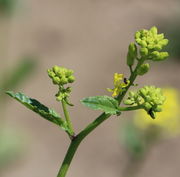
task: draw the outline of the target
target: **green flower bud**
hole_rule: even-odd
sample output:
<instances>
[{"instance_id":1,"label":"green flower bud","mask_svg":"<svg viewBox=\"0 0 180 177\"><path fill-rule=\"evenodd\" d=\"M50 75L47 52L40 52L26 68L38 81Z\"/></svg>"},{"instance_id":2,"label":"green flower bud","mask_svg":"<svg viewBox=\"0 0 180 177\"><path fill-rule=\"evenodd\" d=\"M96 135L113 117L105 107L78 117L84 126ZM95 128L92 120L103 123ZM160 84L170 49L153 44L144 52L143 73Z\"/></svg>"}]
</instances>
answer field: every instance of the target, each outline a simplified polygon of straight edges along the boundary
<instances>
[{"instance_id":1,"label":"green flower bud","mask_svg":"<svg viewBox=\"0 0 180 177\"><path fill-rule=\"evenodd\" d=\"M61 95L57 95L56 98L57 101L62 101L62 96Z\"/></svg>"},{"instance_id":2,"label":"green flower bud","mask_svg":"<svg viewBox=\"0 0 180 177\"><path fill-rule=\"evenodd\" d=\"M158 51L161 50L162 50L162 46L159 44L155 45L154 44L154 49Z\"/></svg>"},{"instance_id":3,"label":"green flower bud","mask_svg":"<svg viewBox=\"0 0 180 177\"><path fill-rule=\"evenodd\" d=\"M135 43L130 43L128 52L133 56L136 57L137 55L137 45L136 47Z\"/></svg>"},{"instance_id":4,"label":"green flower bud","mask_svg":"<svg viewBox=\"0 0 180 177\"><path fill-rule=\"evenodd\" d=\"M163 47L167 45L169 41L167 40L169 39L164 39L160 41L159 44Z\"/></svg>"},{"instance_id":5,"label":"green flower bud","mask_svg":"<svg viewBox=\"0 0 180 177\"><path fill-rule=\"evenodd\" d=\"M147 31L149 30L144 29L140 31L142 36L142 37L146 37L149 32Z\"/></svg>"},{"instance_id":6,"label":"green flower bud","mask_svg":"<svg viewBox=\"0 0 180 177\"><path fill-rule=\"evenodd\" d=\"M71 75L75 72L73 70L67 70L66 73L66 77L72 76Z\"/></svg>"},{"instance_id":7,"label":"green flower bud","mask_svg":"<svg viewBox=\"0 0 180 177\"><path fill-rule=\"evenodd\" d=\"M143 40L139 43L140 46L144 48L147 47L147 42Z\"/></svg>"},{"instance_id":8,"label":"green flower bud","mask_svg":"<svg viewBox=\"0 0 180 177\"><path fill-rule=\"evenodd\" d=\"M127 64L128 66L132 66L134 64L134 60L137 56L137 45L136 47L135 43L131 43L129 46L128 50L127 59Z\"/></svg>"},{"instance_id":9,"label":"green flower bud","mask_svg":"<svg viewBox=\"0 0 180 177\"><path fill-rule=\"evenodd\" d=\"M75 81L75 77L71 75L71 76L68 77L68 82L71 83Z\"/></svg>"},{"instance_id":10,"label":"green flower bud","mask_svg":"<svg viewBox=\"0 0 180 177\"><path fill-rule=\"evenodd\" d=\"M67 99L69 97L71 90L71 88L69 87L65 88L63 87L59 87L59 91L58 92L55 96L56 96L56 100L58 101L62 101L63 99Z\"/></svg>"},{"instance_id":11,"label":"green flower bud","mask_svg":"<svg viewBox=\"0 0 180 177\"><path fill-rule=\"evenodd\" d=\"M143 89L142 87L139 91L139 92L141 95L142 96L146 95L148 91L145 87Z\"/></svg>"},{"instance_id":12,"label":"green flower bud","mask_svg":"<svg viewBox=\"0 0 180 177\"><path fill-rule=\"evenodd\" d=\"M155 44L151 43L149 44L148 44L147 48L150 50L154 49L154 45Z\"/></svg>"},{"instance_id":13,"label":"green flower bud","mask_svg":"<svg viewBox=\"0 0 180 177\"><path fill-rule=\"evenodd\" d=\"M128 66L132 66L134 63L134 59L135 59L128 51L127 58L127 64Z\"/></svg>"},{"instance_id":14,"label":"green flower bud","mask_svg":"<svg viewBox=\"0 0 180 177\"><path fill-rule=\"evenodd\" d=\"M156 115L154 111L151 109L148 111L148 114L152 117L150 118L155 119Z\"/></svg>"},{"instance_id":15,"label":"green flower bud","mask_svg":"<svg viewBox=\"0 0 180 177\"><path fill-rule=\"evenodd\" d=\"M152 34L156 35L157 33L158 32L156 27L154 25L151 29L150 27L150 32L151 30Z\"/></svg>"},{"instance_id":16,"label":"green flower bud","mask_svg":"<svg viewBox=\"0 0 180 177\"><path fill-rule=\"evenodd\" d=\"M145 101L150 102L151 102L152 99L150 95L147 95L145 99Z\"/></svg>"},{"instance_id":17,"label":"green flower bud","mask_svg":"<svg viewBox=\"0 0 180 177\"><path fill-rule=\"evenodd\" d=\"M133 105L134 103L134 101L129 99L125 99L127 100L124 100L124 104L127 105Z\"/></svg>"},{"instance_id":18,"label":"green flower bud","mask_svg":"<svg viewBox=\"0 0 180 177\"><path fill-rule=\"evenodd\" d=\"M169 57L169 56L168 52L160 52L160 54L159 59L162 60L163 60Z\"/></svg>"},{"instance_id":19,"label":"green flower bud","mask_svg":"<svg viewBox=\"0 0 180 177\"><path fill-rule=\"evenodd\" d=\"M137 44L139 44L139 46L142 40L139 38L136 39Z\"/></svg>"},{"instance_id":20,"label":"green flower bud","mask_svg":"<svg viewBox=\"0 0 180 177\"><path fill-rule=\"evenodd\" d=\"M154 51L152 54L152 60L155 61L160 61L164 60L169 57L169 56L168 52L160 52Z\"/></svg>"},{"instance_id":21,"label":"green flower bud","mask_svg":"<svg viewBox=\"0 0 180 177\"><path fill-rule=\"evenodd\" d=\"M140 38L141 34L138 30L135 34L135 39L136 39Z\"/></svg>"},{"instance_id":22,"label":"green flower bud","mask_svg":"<svg viewBox=\"0 0 180 177\"><path fill-rule=\"evenodd\" d=\"M160 53L157 51L155 51L151 53L151 59L154 61L158 61L159 59Z\"/></svg>"},{"instance_id":23,"label":"green flower bud","mask_svg":"<svg viewBox=\"0 0 180 177\"><path fill-rule=\"evenodd\" d=\"M147 56L148 54L148 49L146 48L141 48L140 51L141 56Z\"/></svg>"},{"instance_id":24,"label":"green flower bud","mask_svg":"<svg viewBox=\"0 0 180 177\"><path fill-rule=\"evenodd\" d=\"M59 72L58 73L61 77L65 77L66 75L66 73L68 69L67 69L63 67L59 67Z\"/></svg>"},{"instance_id":25,"label":"green flower bud","mask_svg":"<svg viewBox=\"0 0 180 177\"><path fill-rule=\"evenodd\" d=\"M71 87L67 87L66 90L67 93L69 93L73 90L72 89Z\"/></svg>"},{"instance_id":26,"label":"green flower bud","mask_svg":"<svg viewBox=\"0 0 180 177\"><path fill-rule=\"evenodd\" d=\"M129 95L130 97L134 97L135 96L135 92L131 91L130 90Z\"/></svg>"},{"instance_id":27,"label":"green flower bud","mask_svg":"<svg viewBox=\"0 0 180 177\"><path fill-rule=\"evenodd\" d=\"M150 66L147 62L146 64L143 64L138 68L137 73L139 75L143 75L149 71Z\"/></svg>"},{"instance_id":28,"label":"green flower bud","mask_svg":"<svg viewBox=\"0 0 180 177\"><path fill-rule=\"evenodd\" d=\"M154 110L156 112L161 112L162 110L162 106L158 105Z\"/></svg>"},{"instance_id":29,"label":"green flower bud","mask_svg":"<svg viewBox=\"0 0 180 177\"><path fill-rule=\"evenodd\" d=\"M62 72L60 70L55 74L60 78L62 77Z\"/></svg>"},{"instance_id":30,"label":"green flower bud","mask_svg":"<svg viewBox=\"0 0 180 177\"><path fill-rule=\"evenodd\" d=\"M60 79L60 83L58 84L63 85L64 85L68 83L68 79L64 76Z\"/></svg>"},{"instance_id":31,"label":"green flower bud","mask_svg":"<svg viewBox=\"0 0 180 177\"><path fill-rule=\"evenodd\" d=\"M156 105L162 105L163 103L164 102L160 99L156 99L155 97L154 102Z\"/></svg>"},{"instance_id":32,"label":"green flower bud","mask_svg":"<svg viewBox=\"0 0 180 177\"><path fill-rule=\"evenodd\" d=\"M147 37L146 41L149 46L149 44L153 45L154 43L154 39L150 37Z\"/></svg>"},{"instance_id":33,"label":"green flower bud","mask_svg":"<svg viewBox=\"0 0 180 177\"><path fill-rule=\"evenodd\" d=\"M59 77L54 77L53 79L53 83L57 85L59 85L60 81Z\"/></svg>"},{"instance_id":34,"label":"green flower bud","mask_svg":"<svg viewBox=\"0 0 180 177\"><path fill-rule=\"evenodd\" d=\"M51 69L53 70L55 74L59 72L58 71L61 69L57 66L55 66Z\"/></svg>"},{"instance_id":35,"label":"green flower bud","mask_svg":"<svg viewBox=\"0 0 180 177\"><path fill-rule=\"evenodd\" d=\"M49 69L48 71L47 71L50 78L51 78L55 77L55 73Z\"/></svg>"},{"instance_id":36,"label":"green flower bud","mask_svg":"<svg viewBox=\"0 0 180 177\"><path fill-rule=\"evenodd\" d=\"M164 34L162 33L163 34L158 34L157 37L158 41L162 40L163 38L164 40Z\"/></svg>"},{"instance_id":37,"label":"green flower bud","mask_svg":"<svg viewBox=\"0 0 180 177\"><path fill-rule=\"evenodd\" d=\"M152 105L150 103L146 102L145 101L144 106L145 110L148 111L152 108Z\"/></svg>"}]
</instances>

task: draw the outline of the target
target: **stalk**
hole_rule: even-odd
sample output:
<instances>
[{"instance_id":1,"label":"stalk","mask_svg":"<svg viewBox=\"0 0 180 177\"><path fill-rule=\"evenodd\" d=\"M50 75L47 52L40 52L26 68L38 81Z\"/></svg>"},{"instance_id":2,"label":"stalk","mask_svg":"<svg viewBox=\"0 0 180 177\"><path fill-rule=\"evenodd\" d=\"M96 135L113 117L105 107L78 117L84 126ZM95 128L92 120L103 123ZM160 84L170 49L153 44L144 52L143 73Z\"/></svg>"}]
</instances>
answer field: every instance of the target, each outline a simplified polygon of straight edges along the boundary
<instances>
[{"instance_id":1,"label":"stalk","mask_svg":"<svg viewBox=\"0 0 180 177\"><path fill-rule=\"evenodd\" d=\"M83 130L76 136L72 139L67 152L65 156L64 160L59 170L57 177L65 177L66 175L72 160L78 148L78 147L84 138L90 133L103 122L111 116L112 115L108 114L103 113L98 117ZM129 78L130 82L130 83L126 88L126 89L122 94L117 97L118 102L121 103L125 95L130 87L133 83L137 76L136 72L140 65L143 64L144 60L145 59L140 59L142 60L139 60L135 69L133 70L135 71L131 71L131 74ZM126 108L119 108L123 110L121 111L126 111L131 109L132 111L132 108L127 108L127 110L124 109ZM134 107L134 109L137 109L137 107ZM68 122L68 119L67 120Z\"/></svg>"},{"instance_id":2,"label":"stalk","mask_svg":"<svg viewBox=\"0 0 180 177\"><path fill-rule=\"evenodd\" d=\"M72 125L69 114L67 110L66 104L65 100L60 101L62 102L62 105L65 118L69 129L71 134L72 137L74 134L73 126Z\"/></svg>"},{"instance_id":3,"label":"stalk","mask_svg":"<svg viewBox=\"0 0 180 177\"><path fill-rule=\"evenodd\" d=\"M69 168L71 162L74 156L76 151L82 140L98 126L103 122L110 117L110 114L108 114L102 113L96 120L91 123L83 130L76 136L72 139L69 147L63 162L59 171L57 177L65 177Z\"/></svg>"}]
</instances>

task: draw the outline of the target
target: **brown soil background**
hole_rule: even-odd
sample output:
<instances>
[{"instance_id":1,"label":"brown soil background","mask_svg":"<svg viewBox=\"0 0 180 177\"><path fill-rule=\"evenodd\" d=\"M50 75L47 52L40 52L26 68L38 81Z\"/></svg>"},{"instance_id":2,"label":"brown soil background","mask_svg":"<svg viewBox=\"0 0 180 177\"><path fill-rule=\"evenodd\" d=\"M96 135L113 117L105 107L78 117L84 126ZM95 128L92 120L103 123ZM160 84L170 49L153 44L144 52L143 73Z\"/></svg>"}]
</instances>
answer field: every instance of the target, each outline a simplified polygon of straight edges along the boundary
<instances>
[{"instance_id":1,"label":"brown soil background","mask_svg":"<svg viewBox=\"0 0 180 177\"><path fill-rule=\"evenodd\" d=\"M28 53L38 56L38 61L39 65L38 69L26 83L23 87L18 89L28 95L38 99L46 105L55 108L57 111L60 107L53 97L57 89L51 83L46 73L46 69L56 65L61 65L75 70L76 81L74 84L71 100L75 105L74 109L70 110L75 128L76 132L78 132L98 116L100 112L92 111L82 106L79 102L82 97L107 94L106 89L104 89L112 86L112 78L114 72L124 73L128 75L128 69L125 64L126 53L128 44L133 40L133 35L136 30L143 28L148 28L154 25L158 26L179 13L180 5L178 1L158 0L160 1L150 0L75 0L24 0L19 2L20 8L10 20L1 21L2 30L5 34L3 39L0 43L8 45L8 52L1 53L2 58L6 57L8 59L1 59L1 69L5 66L12 67L21 56ZM11 164L2 175L2 177L55 177L63 158L69 143L65 133L52 124L42 119L19 104L12 100L8 104L8 108L6 112L6 124L23 136L26 146L22 156L16 159L15 163ZM90 134L80 147L74 159L67 176L72 177L122 177L122 171L127 161L125 149L121 144L119 140L121 119L117 118L111 118ZM148 156L138 177L180 177L180 139L179 137L161 142L154 147ZM179 81L179 63L170 60L163 63L159 63L153 66L149 74L138 79L137 83L153 84L164 87L169 86L180 88Z\"/></svg>"}]
</instances>

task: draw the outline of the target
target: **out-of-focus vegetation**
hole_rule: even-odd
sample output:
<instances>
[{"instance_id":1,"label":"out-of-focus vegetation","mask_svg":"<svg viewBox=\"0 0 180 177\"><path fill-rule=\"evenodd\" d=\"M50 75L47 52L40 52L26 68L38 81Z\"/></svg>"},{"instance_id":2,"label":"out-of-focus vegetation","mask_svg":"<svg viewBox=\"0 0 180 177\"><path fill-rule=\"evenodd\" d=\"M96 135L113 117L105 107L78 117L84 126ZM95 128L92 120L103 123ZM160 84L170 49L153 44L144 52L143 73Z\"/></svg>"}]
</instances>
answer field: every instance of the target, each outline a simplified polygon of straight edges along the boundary
<instances>
[{"instance_id":1,"label":"out-of-focus vegetation","mask_svg":"<svg viewBox=\"0 0 180 177\"><path fill-rule=\"evenodd\" d=\"M37 58L30 56L26 55L26 56L20 58L17 62L12 65L12 68L9 68L6 61L9 58L5 58L8 56L8 50L7 41L5 40L9 40L9 29L11 21L11 17L13 16L18 0L0 0L0 25L6 25L5 27L3 26L6 30L1 32L1 34L0 34L3 38L3 40L1 40L1 45L3 48L2 50L3 52L1 60L3 60L3 67L1 64L0 77L0 175L1 177L3 172L12 162L17 161L17 157L19 157L22 152L23 147L24 143L22 141L23 137L19 134L23 134L15 130L14 129L14 128L7 125L6 120L6 111L8 99L6 99L5 91L10 90L14 90L19 87L23 85L25 81L27 81L31 74L35 71L37 64Z\"/></svg>"},{"instance_id":2,"label":"out-of-focus vegetation","mask_svg":"<svg viewBox=\"0 0 180 177\"><path fill-rule=\"evenodd\" d=\"M33 72L37 64L37 59L33 57L28 56L24 56L12 69L8 69L7 68L6 73L5 72L1 78L0 76L0 88L4 91L15 89L19 86L25 81L26 81L27 77L29 77Z\"/></svg>"},{"instance_id":3,"label":"out-of-focus vegetation","mask_svg":"<svg viewBox=\"0 0 180 177\"><path fill-rule=\"evenodd\" d=\"M3 73L0 78L0 170L2 173L4 168L5 170L7 166L11 163L15 161L15 160L22 152L23 145L21 135L20 137L20 132L15 131L13 128L6 125L5 115L6 105L7 100L5 94L3 93L7 90L13 90L20 86L28 79L30 75L34 72L37 65L37 59L33 57L26 56L21 59L17 64L15 64L14 68L8 69L6 69L6 73Z\"/></svg>"},{"instance_id":4,"label":"out-of-focus vegetation","mask_svg":"<svg viewBox=\"0 0 180 177\"><path fill-rule=\"evenodd\" d=\"M130 176L136 177L141 169L145 160L146 160L151 149L155 144L163 139L171 138L180 134L180 121L179 117L180 113L179 106L180 108L179 95L179 91L173 88L169 88L163 90L164 95L166 96L166 100L163 106L163 110L161 113L157 113L156 119L149 119L149 117L144 111L140 110L137 111L132 119L129 119L125 121L121 129L122 139L121 139L127 152L128 158L127 166L124 171L123 177L132 177Z\"/></svg>"},{"instance_id":5,"label":"out-of-focus vegetation","mask_svg":"<svg viewBox=\"0 0 180 177\"><path fill-rule=\"evenodd\" d=\"M14 8L17 2L17 0L0 0L0 15L11 15L14 10Z\"/></svg>"}]
</instances>

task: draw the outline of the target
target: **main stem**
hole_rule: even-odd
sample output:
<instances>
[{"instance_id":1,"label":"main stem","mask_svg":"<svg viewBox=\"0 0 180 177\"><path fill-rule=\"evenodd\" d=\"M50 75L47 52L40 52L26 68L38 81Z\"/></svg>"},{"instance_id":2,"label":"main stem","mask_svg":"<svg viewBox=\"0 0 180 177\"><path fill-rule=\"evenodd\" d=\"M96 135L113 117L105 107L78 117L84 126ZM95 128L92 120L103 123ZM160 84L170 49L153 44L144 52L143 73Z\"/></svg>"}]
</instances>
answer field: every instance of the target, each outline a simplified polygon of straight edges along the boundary
<instances>
[{"instance_id":1,"label":"main stem","mask_svg":"<svg viewBox=\"0 0 180 177\"><path fill-rule=\"evenodd\" d=\"M78 147L83 139L90 133L98 126L112 115L108 114L102 113L96 120L91 123L83 130L76 136L72 139L69 147L63 162L58 173L57 177L65 177L66 175L72 160L75 154ZM130 82L130 83L126 88L126 89L122 94L117 97L117 99L119 103L120 104L128 90L133 83L137 76L136 72L140 65L143 64L144 60L145 59L140 59L142 60L139 60L135 69L133 70L135 71L131 71L131 74L129 78Z\"/></svg>"},{"instance_id":2,"label":"main stem","mask_svg":"<svg viewBox=\"0 0 180 177\"><path fill-rule=\"evenodd\" d=\"M90 124L76 136L75 137L71 142L68 150L65 157L61 167L57 176L58 177L65 177L71 162L78 147L82 140L98 126L103 122L110 117L110 114L108 114L102 113L97 119Z\"/></svg>"}]
</instances>

